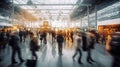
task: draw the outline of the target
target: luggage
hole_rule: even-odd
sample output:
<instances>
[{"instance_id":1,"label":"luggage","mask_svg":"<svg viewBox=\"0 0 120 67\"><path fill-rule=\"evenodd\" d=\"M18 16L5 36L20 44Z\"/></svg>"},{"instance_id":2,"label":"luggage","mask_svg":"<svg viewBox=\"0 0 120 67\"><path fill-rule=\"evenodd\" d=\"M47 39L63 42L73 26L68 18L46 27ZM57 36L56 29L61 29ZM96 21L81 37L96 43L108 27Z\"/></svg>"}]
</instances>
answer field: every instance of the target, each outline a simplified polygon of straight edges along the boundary
<instances>
[{"instance_id":1,"label":"luggage","mask_svg":"<svg viewBox=\"0 0 120 67\"><path fill-rule=\"evenodd\" d=\"M26 63L26 66L29 67L36 67L37 61L37 60L28 59Z\"/></svg>"}]
</instances>

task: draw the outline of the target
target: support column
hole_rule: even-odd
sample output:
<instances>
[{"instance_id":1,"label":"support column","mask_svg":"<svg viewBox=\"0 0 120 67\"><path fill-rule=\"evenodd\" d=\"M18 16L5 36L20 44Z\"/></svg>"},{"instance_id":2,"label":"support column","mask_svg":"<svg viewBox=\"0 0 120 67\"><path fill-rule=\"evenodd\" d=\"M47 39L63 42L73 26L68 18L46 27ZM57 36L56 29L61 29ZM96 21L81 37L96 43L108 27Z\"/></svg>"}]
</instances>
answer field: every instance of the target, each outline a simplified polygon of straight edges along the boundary
<instances>
[{"instance_id":1,"label":"support column","mask_svg":"<svg viewBox=\"0 0 120 67\"><path fill-rule=\"evenodd\" d=\"M97 6L95 4L95 29L98 30L97 18Z\"/></svg>"},{"instance_id":2,"label":"support column","mask_svg":"<svg viewBox=\"0 0 120 67\"><path fill-rule=\"evenodd\" d=\"M81 29L82 27L82 16L80 19L81 25Z\"/></svg>"},{"instance_id":3,"label":"support column","mask_svg":"<svg viewBox=\"0 0 120 67\"><path fill-rule=\"evenodd\" d=\"M87 10L88 22L88 28L90 28L89 17L89 6L87 6Z\"/></svg>"},{"instance_id":4,"label":"support column","mask_svg":"<svg viewBox=\"0 0 120 67\"><path fill-rule=\"evenodd\" d=\"M12 25L14 21L14 4L13 0L12 1L12 13L11 11L12 15Z\"/></svg>"}]
</instances>

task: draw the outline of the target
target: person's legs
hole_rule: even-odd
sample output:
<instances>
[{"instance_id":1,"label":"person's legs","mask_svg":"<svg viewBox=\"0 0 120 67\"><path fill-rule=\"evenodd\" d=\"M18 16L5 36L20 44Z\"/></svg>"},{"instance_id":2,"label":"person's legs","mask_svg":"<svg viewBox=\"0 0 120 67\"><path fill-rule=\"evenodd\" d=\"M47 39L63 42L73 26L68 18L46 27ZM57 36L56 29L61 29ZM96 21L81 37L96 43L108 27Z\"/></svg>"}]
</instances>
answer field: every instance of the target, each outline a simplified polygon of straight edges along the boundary
<instances>
[{"instance_id":1,"label":"person's legs","mask_svg":"<svg viewBox=\"0 0 120 67\"><path fill-rule=\"evenodd\" d=\"M35 51L32 51L32 55L33 59L35 57L36 61L38 59L37 55Z\"/></svg>"},{"instance_id":2,"label":"person's legs","mask_svg":"<svg viewBox=\"0 0 120 67\"><path fill-rule=\"evenodd\" d=\"M40 39L42 45L42 43L43 38L42 37Z\"/></svg>"},{"instance_id":3,"label":"person's legs","mask_svg":"<svg viewBox=\"0 0 120 67\"><path fill-rule=\"evenodd\" d=\"M45 36L43 39L44 44L47 44L47 41Z\"/></svg>"},{"instance_id":4,"label":"person's legs","mask_svg":"<svg viewBox=\"0 0 120 67\"><path fill-rule=\"evenodd\" d=\"M79 55L80 53L78 61L81 65L83 63L81 61L82 53L80 49L78 49Z\"/></svg>"},{"instance_id":5,"label":"person's legs","mask_svg":"<svg viewBox=\"0 0 120 67\"><path fill-rule=\"evenodd\" d=\"M63 51L62 43L60 43L60 55L62 55L62 49Z\"/></svg>"},{"instance_id":6,"label":"person's legs","mask_svg":"<svg viewBox=\"0 0 120 67\"><path fill-rule=\"evenodd\" d=\"M58 51L61 56L62 54L62 44L60 42L58 45Z\"/></svg>"},{"instance_id":7,"label":"person's legs","mask_svg":"<svg viewBox=\"0 0 120 67\"><path fill-rule=\"evenodd\" d=\"M73 62L74 61L76 60L74 59L77 54L77 48L76 50L72 58L73 58Z\"/></svg>"},{"instance_id":8,"label":"person's legs","mask_svg":"<svg viewBox=\"0 0 120 67\"><path fill-rule=\"evenodd\" d=\"M26 36L25 34L24 37L24 41L25 43Z\"/></svg>"},{"instance_id":9,"label":"person's legs","mask_svg":"<svg viewBox=\"0 0 120 67\"><path fill-rule=\"evenodd\" d=\"M15 58L16 50L12 48L12 55L11 60L12 64L17 63L15 60Z\"/></svg>"},{"instance_id":10,"label":"person's legs","mask_svg":"<svg viewBox=\"0 0 120 67\"><path fill-rule=\"evenodd\" d=\"M20 58L20 62L21 62L25 61L22 59L21 50L20 49L21 48L17 49L19 60Z\"/></svg>"},{"instance_id":11,"label":"person's legs","mask_svg":"<svg viewBox=\"0 0 120 67\"><path fill-rule=\"evenodd\" d=\"M20 36L20 42L22 42L22 36Z\"/></svg>"},{"instance_id":12,"label":"person's legs","mask_svg":"<svg viewBox=\"0 0 120 67\"><path fill-rule=\"evenodd\" d=\"M92 63L93 62L94 62L94 61L91 56L91 49L89 47L88 51L87 62ZM91 61L92 61L92 62L91 62Z\"/></svg>"},{"instance_id":13,"label":"person's legs","mask_svg":"<svg viewBox=\"0 0 120 67\"><path fill-rule=\"evenodd\" d=\"M60 44L58 42L58 52L60 55Z\"/></svg>"},{"instance_id":14,"label":"person's legs","mask_svg":"<svg viewBox=\"0 0 120 67\"><path fill-rule=\"evenodd\" d=\"M77 54L77 48L73 56L74 59Z\"/></svg>"}]
</instances>

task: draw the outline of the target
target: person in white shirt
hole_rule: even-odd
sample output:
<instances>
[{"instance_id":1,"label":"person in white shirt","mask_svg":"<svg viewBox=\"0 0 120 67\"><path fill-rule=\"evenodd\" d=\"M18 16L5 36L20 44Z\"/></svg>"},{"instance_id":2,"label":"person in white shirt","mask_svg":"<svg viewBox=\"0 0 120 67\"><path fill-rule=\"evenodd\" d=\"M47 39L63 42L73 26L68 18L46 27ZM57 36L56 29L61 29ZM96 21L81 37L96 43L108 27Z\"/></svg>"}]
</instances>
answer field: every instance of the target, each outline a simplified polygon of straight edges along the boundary
<instances>
[{"instance_id":1,"label":"person in white shirt","mask_svg":"<svg viewBox=\"0 0 120 67\"><path fill-rule=\"evenodd\" d=\"M75 61L74 57L75 58L78 52L80 55L79 56L78 63L81 64L82 64L81 60L82 54L81 50L82 44L81 46L82 40L81 33L78 33L76 37L76 44L75 42L76 46L76 50L74 55L73 56L73 61Z\"/></svg>"}]
</instances>

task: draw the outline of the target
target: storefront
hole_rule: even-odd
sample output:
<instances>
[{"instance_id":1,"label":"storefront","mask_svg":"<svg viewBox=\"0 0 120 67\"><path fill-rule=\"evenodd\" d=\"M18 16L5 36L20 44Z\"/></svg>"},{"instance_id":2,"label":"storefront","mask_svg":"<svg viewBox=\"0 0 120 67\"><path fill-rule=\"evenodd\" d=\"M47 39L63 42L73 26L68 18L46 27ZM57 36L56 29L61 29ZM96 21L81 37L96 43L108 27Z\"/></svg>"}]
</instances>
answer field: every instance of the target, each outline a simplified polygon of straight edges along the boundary
<instances>
[{"instance_id":1,"label":"storefront","mask_svg":"<svg viewBox=\"0 0 120 67\"><path fill-rule=\"evenodd\" d=\"M98 26L98 28L99 32L103 33L107 33L104 35L108 36L107 35L112 33L115 32L120 32L120 24L115 24L111 25L104 25Z\"/></svg>"},{"instance_id":2,"label":"storefront","mask_svg":"<svg viewBox=\"0 0 120 67\"><path fill-rule=\"evenodd\" d=\"M109 34L113 32L120 32L120 2L118 2L116 3L101 10L96 13L98 13L98 17L97 21L99 21L97 23L98 27L98 31L101 32L106 32L106 34Z\"/></svg>"}]
</instances>

